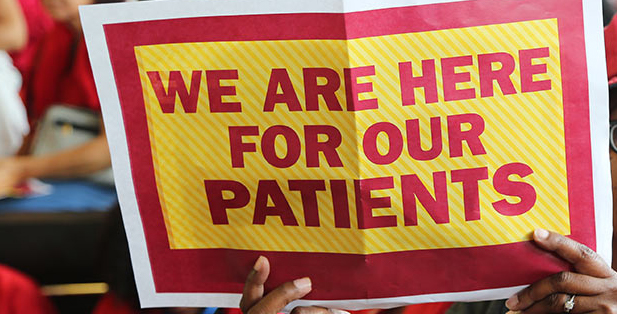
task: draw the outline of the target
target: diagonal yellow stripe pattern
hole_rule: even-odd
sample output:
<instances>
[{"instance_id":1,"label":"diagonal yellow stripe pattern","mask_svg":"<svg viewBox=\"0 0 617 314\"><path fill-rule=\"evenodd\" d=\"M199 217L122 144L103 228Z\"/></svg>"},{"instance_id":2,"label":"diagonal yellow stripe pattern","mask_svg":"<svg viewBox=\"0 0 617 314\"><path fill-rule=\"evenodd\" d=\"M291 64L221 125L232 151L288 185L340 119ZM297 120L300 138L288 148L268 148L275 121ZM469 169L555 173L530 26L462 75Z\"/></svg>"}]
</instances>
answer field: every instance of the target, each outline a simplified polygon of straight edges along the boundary
<instances>
[{"instance_id":1,"label":"diagonal yellow stripe pattern","mask_svg":"<svg viewBox=\"0 0 617 314\"><path fill-rule=\"evenodd\" d=\"M369 254L410 250L483 246L527 241L532 230L543 227L565 234L570 233L558 30L556 18L522 22L344 40L313 40L187 43L135 47L143 90L157 186L172 249L223 248L275 251L295 251ZM164 88L169 88L169 71L180 71L188 89L192 71L237 69L239 80L221 80L221 85L235 87L236 95L223 95L222 102L241 102L242 113L210 113L206 75L202 74L196 113L185 114L177 97L174 114L163 114L147 72L159 71ZM389 165L375 165L364 154L362 140L368 128L381 121L397 125L405 141L405 120L419 119L421 147L428 150L432 139L430 117L440 117L444 148L434 160L419 161L409 157L405 143L401 156ZM303 68L328 68L336 71L341 84L335 95L344 110L329 111L323 98L319 98L319 111L289 111L286 103L276 104L273 113L263 111L271 70L286 68L301 106L305 109ZM421 203L417 207L417 226L405 226L402 206L401 175L415 174L434 196L433 172L446 171L448 223L436 223ZM534 171L524 179L512 174L509 179L532 185L536 193L536 200L530 211L514 216L505 216L494 209L492 203L503 199L513 204L521 201L517 196L502 195L494 187L493 176L499 167L512 163L524 163ZM394 188L371 191L371 198L388 197L392 206L372 209L373 216L396 216L396 226L359 230L354 179L392 177ZM248 206L226 210L229 224L215 226L212 219L203 180L233 180L242 182L251 194ZM305 125L332 125L340 131L343 143L336 150L345 167L330 167L320 153L320 167L310 168L306 165L304 130ZM274 125L284 125L294 130L302 143L300 157L294 165L283 169L274 167L265 160L261 148L261 134ZM493 97L481 97L477 55L504 51L516 60L515 69L509 77L517 93L505 96L498 84L493 84ZM447 117L475 112L483 118L486 128L479 138L487 154L473 155L469 146L463 143L463 157L450 157ZM439 102L426 104L424 89L415 89L416 105L402 106L398 62L411 62L415 75L422 75L421 61L434 59ZM259 180L276 180L299 226L285 226L279 216L268 216L264 225L252 225ZM358 83L372 83L372 91L359 93L359 100L378 99L379 110L347 111L344 68L374 66L375 75L358 78ZM445 102L441 59L470 55L474 63L455 68L456 73L469 73L470 81L456 83L456 89L474 89L476 98ZM480 219L467 221L462 183L452 181L451 170L487 167L489 179L478 181ZM550 56L533 59L532 64L546 65L546 72L533 75L533 81L551 80L550 90L522 93L519 51L547 47ZM324 180L326 191L317 191L319 227L306 227L300 192L289 190L288 180ZM260 136L243 136L243 142L255 143L257 152L243 153L245 168L231 168L228 126L258 126ZM336 228L330 180L346 180L350 228ZM390 150L388 135L382 132L377 137L377 149L383 155ZM285 157L288 146L279 135L275 141L277 157ZM234 194L225 192L223 197L231 198ZM269 205L274 206L276 201L269 197Z\"/></svg>"}]
</instances>

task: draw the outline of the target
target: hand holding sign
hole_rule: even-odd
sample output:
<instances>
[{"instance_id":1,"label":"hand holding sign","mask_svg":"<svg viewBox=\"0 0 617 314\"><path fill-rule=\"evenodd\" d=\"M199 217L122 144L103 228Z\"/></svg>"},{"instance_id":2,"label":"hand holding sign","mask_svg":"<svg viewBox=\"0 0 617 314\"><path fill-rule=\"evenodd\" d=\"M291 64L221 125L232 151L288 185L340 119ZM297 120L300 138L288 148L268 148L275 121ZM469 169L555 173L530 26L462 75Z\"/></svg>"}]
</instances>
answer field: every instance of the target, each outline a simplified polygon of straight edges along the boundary
<instances>
[{"instance_id":1,"label":"hand holding sign","mask_svg":"<svg viewBox=\"0 0 617 314\"><path fill-rule=\"evenodd\" d=\"M24 172L23 162L20 162L21 159L17 158L7 158L3 159L0 159L0 197L10 195L14 188L26 179L26 176Z\"/></svg>"},{"instance_id":2,"label":"hand holding sign","mask_svg":"<svg viewBox=\"0 0 617 314\"><path fill-rule=\"evenodd\" d=\"M268 277L270 270L270 265L267 258L260 256L248 276L245 285L240 305L242 312L248 314L253 314L257 313L266 314L273 314L278 313L291 302L304 296L312 290L310 278L306 277L297 279L292 282L288 282L281 285L271 292L264 296L264 284ZM315 314L326 313L333 314L328 309L319 307L297 307L292 312L296 314Z\"/></svg>"},{"instance_id":3,"label":"hand holding sign","mask_svg":"<svg viewBox=\"0 0 617 314\"><path fill-rule=\"evenodd\" d=\"M505 304L512 310L507 314L522 313L528 314L535 313L560 313L564 311L564 305L571 296L575 295L575 303L571 313L586 313L595 311L614 310L617 306L617 273L608 266L597 253L586 246L556 233L539 229L534 232L534 240L541 248L554 253L571 263L577 272L561 272L536 282L509 299ZM309 278L298 279L292 282L288 282L278 287L264 297L264 284L270 272L270 266L268 260L264 257L260 257L255 264L254 268L247 278L240 306L244 313L277 313L291 302L302 297L311 291ZM332 310L316 307L300 307L293 309L294 313L308 313L312 314L325 313Z\"/></svg>"},{"instance_id":4,"label":"hand holding sign","mask_svg":"<svg viewBox=\"0 0 617 314\"><path fill-rule=\"evenodd\" d=\"M534 231L534 240L541 248L555 253L572 264L576 272L561 272L536 282L509 299L505 304L512 310L517 310L524 314L539 313L560 313L565 311L564 304L575 294L574 305L570 313L607 313L614 312L617 308L617 273L606 264L598 254L586 246L556 233L540 229Z\"/></svg>"},{"instance_id":5,"label":"hand holding sign","mask_svg":"<svg viewBox=\"0 0 617 314\"><path fill-rule=\"evenodd\" d=\"M591 104L607 103L600 88L606 88L602 65L589 60L603 60L599 2L578 0L427 1L420 5L414 1L276 0L254 3L248 0L210 1L187 0L136 3L82 9L82 19L99 92L102 108L114 161L114 170L135 267L141 306L236 306L240 299L244 273L259 255L266 255L277 269L270 274L266 260L261 258L243 293L243 309L248 312L274 312L291 301L291 307L312 305L345 309L388 308L423 302L506 298L522 287L564 269L565 264L530 246L529 230L552 229L607 256L609 213L608 168L601 160L604 144L605 108ZM319 290L306 287L305 275Z\"/></svg>"}]
</instances>

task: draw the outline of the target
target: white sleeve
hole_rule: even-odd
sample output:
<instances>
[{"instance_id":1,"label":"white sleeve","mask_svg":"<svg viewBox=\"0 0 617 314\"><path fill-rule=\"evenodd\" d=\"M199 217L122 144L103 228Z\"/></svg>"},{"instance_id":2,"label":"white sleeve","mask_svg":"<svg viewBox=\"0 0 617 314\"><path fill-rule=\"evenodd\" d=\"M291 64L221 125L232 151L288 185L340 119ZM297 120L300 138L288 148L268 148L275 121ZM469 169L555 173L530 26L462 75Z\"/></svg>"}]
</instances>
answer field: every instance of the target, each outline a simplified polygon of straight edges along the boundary
<instances>
[{"instance_id":1,"label":"white sleeve","mask_svg":"<svg viewBox=\"0 0 617 314\"><path fill-rule=\"evenodd\" d=\"M19 91L21 86L21 77L18 71L13 67L11 58L4 51L0 51L0 157L13 155L20 147L24 136L30 131L25 108L19 95Z\"/></svg>"}]
</instances>

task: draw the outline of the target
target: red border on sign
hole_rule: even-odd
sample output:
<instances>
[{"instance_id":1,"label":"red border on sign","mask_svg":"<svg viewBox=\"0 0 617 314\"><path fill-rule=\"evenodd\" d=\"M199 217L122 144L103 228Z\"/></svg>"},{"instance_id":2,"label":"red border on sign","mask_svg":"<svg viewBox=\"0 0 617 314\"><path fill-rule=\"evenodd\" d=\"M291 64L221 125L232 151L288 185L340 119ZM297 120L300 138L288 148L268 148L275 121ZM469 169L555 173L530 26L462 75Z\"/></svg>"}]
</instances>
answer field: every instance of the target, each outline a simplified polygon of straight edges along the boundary
<instances>
[{"instance_id":1,"label":"red border on sign","mask_svg":"<svg viewBox=\"0 0 617 314\"><path fill-rule=\"evenodd\" d=\"M318 300L376 298L497 288L526 284L568 267L564 262L538 249L530 242L471 248L429 250L363 255L355 254L264 252L224 249L170 250L155 181L143 96L134 50L134 46L189 42L269 40L333 39L355 38L476 26L554 18L558 20L564 107L568 192L572 238L595 248L595 221L593 213L593 195L587 77L581 0L508 0L502 1L478 0L342 14L282 14L175 19L105 25L104 28L119 95L125 125L133 178L139 178L135 183L135 190L144 228L156 291L163 292L241 293L245 278L259 254L270 258L272 271L267 288L307 275L312 278L314 290L305 298ZM309 269L311 273L300 272Z\"/></svg>"}]
</instances>

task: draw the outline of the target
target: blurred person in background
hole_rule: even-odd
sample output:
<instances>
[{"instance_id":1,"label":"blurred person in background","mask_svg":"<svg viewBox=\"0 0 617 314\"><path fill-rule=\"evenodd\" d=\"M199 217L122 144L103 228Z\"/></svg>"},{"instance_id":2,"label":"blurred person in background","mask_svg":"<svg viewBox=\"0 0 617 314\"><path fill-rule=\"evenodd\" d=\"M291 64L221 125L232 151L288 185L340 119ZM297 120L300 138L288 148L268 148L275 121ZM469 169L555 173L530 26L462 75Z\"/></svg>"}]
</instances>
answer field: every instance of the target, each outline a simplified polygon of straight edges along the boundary
<instances>
[{"instance_id":1,"label":"blurred person in background","mask_svg":"<svg viewBox=\"0 0 617 314\"><path fill-rule=\"evenodd\" d=\"M12 66L12 60L6 51L15 51L23 48L27 40L26 24L18 3L14 0L0 0L0 156L7 156L15 153L21 144L23 137L29 130L25 110L18 93L21 85L21 78L19 72ZM0 264L0 314L22 313L39 314L52 314L56 312L48 299L44 297L35 283L25 275Z\"/></svg>"},{"instance_id":2,"label":"blurred person in background","mask_svg":"<svg viewBox=\"0 0 617 314\"><path fill-rule=\"evenodd\" d=\"M225 309L209 308L204 309L198 308L173 308L141 309L139 303L130 256L128 244L124 227L121 216L120 208L116 206L110 210L103 236L101 263L105 280L109 286L109 291L100 298L91 314L216 314L242 314L237 311L229 311Z\"/></svg>"},{"instance_id":3,"label":"blurred person in background","mask_svg":"<svg viewBox=\"0 0 617 314\"><path fill-rule=\"evenodd\" d=\"M26 24L22 13L16 0L2 0L0 3L0 50L9 51L17 51L25 46L27 38Z\"/></svg>"},{"instance_id":4,"label":"blurred person in background","mask_svg":"<svg viewBox=\"0 0 617 314\"><path fill-rule=\"evenodd\" d=\"M82 178L110 167L110 156L106 138L100 117L100 107L81 27L78 9L78 5L93 4L95 0L41 0L44 6L54 21L53 27L41 40L36 52L29 77L24 83L23 96L32 129L22 150L22 155L0 159L0 195L10 195L12 190L30 178ZM49 127L41 131L45 116L54 106L63 108L55 115L68 117L70 113L77 115L76 122L71 122L60 130L53 129L57 122L47 122ZM84 131L94 133L86 140L67 147L64 142L63 135ZM82 121L91 121L93 116L95 125L83 127ZM41 153L31 154L38 146L46 147ZM41 136L43 140L37 141L37 136ZM82 117L86 112L90 116ZM48 136L55 136L51 141ZM98 1L102 2L118 2L116 1Z\"/></svg>"},{"instance_id":5,"label":"blurred person in background","mask_svg":"<svg viewBox=\"0 0 617 314\"><path fill-rule=\"evenodd\" d=\"M12 155L18 150L22 143L23 137L29 132L29 128L24 107L19 95L19 91L21 87L21 78L18 71L13 67L11 58L5 51L13 51L21 49L25 46L27 35L26 24L18 3L14 0L0 0L0 157Z\"/></svg>"},{"instance_id":6,"label":"blurred person in background","mask_svg":"<svg viewBox=\"0 0 617 314\"><path fill-rule=\"evenodd\" d=\"M8 51L13 60L13 65L18 69L22 76L24 83L29 80L38 46L41 40L50 30L53 26L54 22L44 8L41 0L18 0L24 17L27 31L27 39L24 46L16 50L10 50Z\"/></svg>"}]
</instances>

